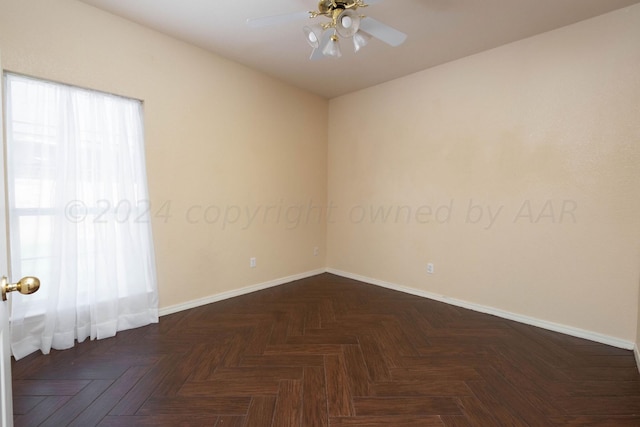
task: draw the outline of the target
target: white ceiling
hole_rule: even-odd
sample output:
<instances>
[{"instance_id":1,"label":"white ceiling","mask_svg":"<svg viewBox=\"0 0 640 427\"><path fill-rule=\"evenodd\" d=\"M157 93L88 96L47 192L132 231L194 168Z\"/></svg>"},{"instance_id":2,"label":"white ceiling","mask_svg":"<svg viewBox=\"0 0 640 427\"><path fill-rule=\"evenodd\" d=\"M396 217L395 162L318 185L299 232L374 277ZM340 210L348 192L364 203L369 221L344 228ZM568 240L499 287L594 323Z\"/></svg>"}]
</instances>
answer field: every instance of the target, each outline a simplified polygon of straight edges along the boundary
<instances>
[{"instance_id":1,"label":"white ceiling","mask_svg":"<svg viewBox=\"0 0 640 427\"><path fill-rule=\"evenodd\" d=\"M350 43L342 42L343 58L326 58L320 61L308 61L311 51L301 30L307 19L265 28L249 28L244 21L249 18L316 9L317 1L309 0L79 0L196 45L273 76L296 86L329 98L371 86L514 41L570 24L639 2L640 0L388 0L358 10L409 35L407 41L399 47L393 48L377 40L373 40L357 54L353 53Z\"/></svg>"}]
</instances>

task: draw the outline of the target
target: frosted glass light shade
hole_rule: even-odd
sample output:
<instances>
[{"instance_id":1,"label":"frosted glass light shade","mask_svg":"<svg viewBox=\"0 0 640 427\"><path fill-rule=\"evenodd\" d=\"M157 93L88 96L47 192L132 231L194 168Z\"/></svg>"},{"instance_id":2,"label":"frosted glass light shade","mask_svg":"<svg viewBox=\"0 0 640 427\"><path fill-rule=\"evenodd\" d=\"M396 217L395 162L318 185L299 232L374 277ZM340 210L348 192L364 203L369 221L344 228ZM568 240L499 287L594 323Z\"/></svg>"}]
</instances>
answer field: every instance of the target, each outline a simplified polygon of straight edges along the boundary
<instances>
[{"instance_id":1,"label":"frosted glass light shade","mask_svg":"<svg viewBox=\"0 0 640 427\"><path fill-rule=\"evenodd\" d=\"M366 46L372 37L368 34L362 31L358 31L358 32L354 34L353 38L354 50L357 54L362 47Z\"/></svg>"},{"instance_id":2,"label":"frosted glass light shade","mask_svg":"<svg viewBox=\"0 0 640 427\"><path fill-rule=\"evenodd\" d=\"M303 31L308 44L314 48L318 48L322 38L322 34L323 30L321 25L317 24L309 26L304 26Z\"/></svg>"},{"instance_id":3,"label":"frosted glass light shade","mask_svg":"<svg viewBox=\"0 0 640 427\"><path fill-rule=\"evenodd\" d=\"M346 38L351 37L357 32L360 26L360 17L355 11L351 10L345 10L338 16L337 21L336 30L339 35Z\"/></svg>"},{"instance_id":4,"label":"frosted glass light shade","mask_svg":"<svg viewBox=\"0 0 640 427\"><path fill-rule=\"evenodd\" d=\"M330 42L323 48L322 52L325 56L329 56L337 58L341 57L342 55L338 39L336 35L334 35L333 37L332 35Z\"/></svg>"}]
</instances>

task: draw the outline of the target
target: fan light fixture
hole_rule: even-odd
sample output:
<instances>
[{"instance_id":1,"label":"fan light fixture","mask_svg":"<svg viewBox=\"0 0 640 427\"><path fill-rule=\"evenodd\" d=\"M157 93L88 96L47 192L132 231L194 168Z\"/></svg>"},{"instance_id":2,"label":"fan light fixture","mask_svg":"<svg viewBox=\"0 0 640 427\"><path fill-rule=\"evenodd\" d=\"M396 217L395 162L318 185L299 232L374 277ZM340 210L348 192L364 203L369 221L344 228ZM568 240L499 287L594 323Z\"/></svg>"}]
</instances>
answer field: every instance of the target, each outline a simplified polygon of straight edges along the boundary
<instances>
[{"instance_id":1,"label":"fan light fixture","mask_svg":"<svg viewBox=\"0 0 640 427\"><path fill-rule=\"evenodd\" d=\"M354 51L358 52L368 43L371 38L375 38L393 47L401 45L406 39L407 35L372 18L359 15L356 9L366 7L370 4L378 3L383 0L366 0L370 3L366 5L365 0L320 0L317 11L303 12L298 12L247 19L247 23L250 27L257 28L284 23L294 20L305 18L311 18L326 17L329 21L304 26L303 31L306 41L313 49L310 59L315 60L325 57L341 57L340 38L346 39L351 38L353 42Z\"/></svg>"},{"instance_id":2,"label":"fan light fixture","mask_svg":"<svg viewBox=\"0 0 640 427\"><path fill-rule=\"evenodd\" d=\"M353 38L354 50L357 53L362 47L366 45L371 36L360 29L361 16L355 11L360 7L367 7L363 0L321 0L318 5L318 11L310 12L311 18L315 18L321 16L327 17L331 21L311 26L305 26L303 30L307 38L307 42L315 49L312 55L312 59L317 59L317 54L316 49L320 49L321 55L340 58L342 55L339 42L340 38L346 39ZM323 33L333 34L329 37L323 37Z\"/></svg>"}]
</instances>

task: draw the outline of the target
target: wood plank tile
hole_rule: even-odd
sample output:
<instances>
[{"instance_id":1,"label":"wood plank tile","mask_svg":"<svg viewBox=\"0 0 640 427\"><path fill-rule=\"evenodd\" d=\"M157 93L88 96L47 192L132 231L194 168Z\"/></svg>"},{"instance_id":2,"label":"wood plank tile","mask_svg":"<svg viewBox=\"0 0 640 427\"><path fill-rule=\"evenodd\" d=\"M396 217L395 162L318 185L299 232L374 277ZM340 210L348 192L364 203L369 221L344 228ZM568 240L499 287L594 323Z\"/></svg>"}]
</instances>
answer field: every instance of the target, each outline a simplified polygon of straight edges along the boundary
<instances>
[{"instance_id":1,"label":"wood plank tile","mask_svg":"<svg viewBox=\"0 0 640 427\"><path fill-rule=\"evenodd\" d=\"M583 397L606 396L613 397L640 396L640 381L600 381L592 380L590 381L577 381L565 383L558 383L554 384L554 389L561 389L567 396L578 397Z\"/></svg>"},{"instance_id":2,"label":"wood plank tile","mask_svg":"<svg viewBox=\"0 0 640 427\"><path fill-rule=\"evenodd\" d=\"M273 418L272 425L287 427L297 427L302 425L302 405L303 401L302 392L302 382L298 380L281 380L276 399L276 403Z\"/></svg>"},{"instance_id":3,"label":"wood plank tile","mask_svg":"<svg viewBox=\"0 0 640 427\"><path fill-rule=\"evenodd\" d=\"M91 383L91 380L13 380L13 390L14 396L57 396L64 395L73 396L79 393L84 388Z\"/></svg>"},{"instance_id":4,"label":"wood plank tile","mask_svg":"<svg viewBox=\"0 0 640 427\"><path fill-rule=\"evenodd\" d=\"M149 370L150 366L133 366L128 370L95 400L80 413L68 426L84 427L98 424L121 400Z\"/></svg>"},{"instance_id":5,"label":"wood plank tile","mask_svg":"<svg viewBox=\"0 0 640 427\"><path fill-rule=\"evenodd\" d=\"M225 352L223 357L219 364L220 366L227 367L234 367L238 366L241 362L244 352L248 345L248 339L249 331L243 331L243 333L239 333L233 337L230 343L227 347L227 351Z\"/></svg>"},{"instance_id":6,"label":"wood plank tile","mask_svg":"<svg viewBox=\"0 0 640 427\"><path fill-rule=\"evenodd\" d=\"M357 344L358 341L355 335L348 334L337 334L331 337L330 334L324 335L326 336L315 334L317 335L309 334L311 335L297 336L289 336L286 340L286 344L335 344L339 345L350 344Z\"/></svg>"},{"instance_id":7,"label":"wood plank tile","mask_svg":"<svg viewBox=\"0 0 640 427\"><path fill-rule=\"evenodd\" d=\"M404 329L402 328L398 319L394 319L394 321L387 321L383 323L384 328L382 328L384 334L383 338L389 347L393 348L398 354L398 359L405 357L410 357L417 356L418 353L411 340L406 334ZM396 310L400 311L397 307Z\"/></svg>"},{"instance_id":8,"label":"wood plank tile","mask_svg":"<svg viewBox=\"0 0 640 427\"><path fill-rule=\"evenodd\" d=\"M314 303L309 303L305 312L305 319L304 324L305 328L305 332L310 329L320 329L322 324L321 319L320 312L318 304Z\"/></svg>"},{"instance_id":9,"label":"wood plank tile","mask_svg":"<svg viewBox=\"0 0 640 427\"><path fill-rule=\"evenodd\" d=\"M352 398L349 386L349 382L343 357L340 353L339 355L329 355L325 356L325 379L327 392L328 412L330 417L337 417L350 416L354 415L354 410L352 404Z\"/></svg>"},{"instance_id":10,"label":"wood plank tile","mask_svg":"<svg viewBox=\"0 0 640 427\"><path fill-rule=\"evenodd\" d=\"M244 356L239 367L262 367L266 368L279 367L324 367L324 356L319 354L311 355L272 355L248 356Z\"/></svg>"},{"instance_id":11,"label":"wood plank tile","mask_svg":"<svg viewBox=\"0 0 640 427\"><path fill-rule=\"evenodd\" d=\"M319 315L320 313L321 324L329 324L335 322L336 318L334 309L333 304L331 299L322 299L319 303Z\"/></svg>"},{"instance_id":12,"label":"wood plank tile","mask_svg":"<svg viewBox=\"0 0 640 427\"><path fill-rule=\"evenodd\" d=\"M356 416L386 416L391 415L402 416L411 415L415 416L438 415L460 415L462 413L457 403L457 399L450 397L440 397L422 396L418 397L357 397L353 399Z\"/></svg>"},{"instance_id":13,"label":"wood plank tile","mask_svg":"<svg viewBox=\"0 0 640 427\"><path fill-rule=\"evenodd\" d=\"M617 396L592 396L584 397L579 397L560 398L557 403L568 415L620 416L618 415L631 416L635 416L640 414L640 396L627 396L623 397Z\"/></svg>"},{"instance_id":14,"label":"wood plank tile","mask_svg":"<svg viewBox=\"0 0 640 427\"><path fill-rule=\"evenodd\" d=\"M168 372L182 359L182 355L178 354L164 357L150 369L142 379L136 383L136 384L109 413L111 415L136 415L137 411L142 405L153 393Z\"/></svg>"},{"instance_id":15,"label":"wood plank tile","mask_svg":"<svg viewBox=\"0 0 640 427\"><path fill-rule=\"evenodd\" d=\"M253 328L248 344L245 349L244 356L245 358L252 355L261 355L264 351L271 340L271 336L273 329L273 321L270 319L266 320L260 320Z\"/></svg>"},{"instance_id":16,"label":"wood plank tile","mask_svg":"<svg viewBox=\"0 0 640 427\"><path fill-rule=\"evenodd\" d=\"M222 340L218 343L214 344L200 344L195 347L191 353L198 355L200 357L195 360L191 366L191 374L188 378L194 381L206 380L214 374L218 366L222 365L224 358L228 351L230 345L228 340Z\"/></svg>"},{"instance_id":17,"label":"wood plank tile","mask_svg":"<svg viewBox=\"0 0 640 427\"><path fill-rule=\"evenodd\" d=\"M470 381L483 379L473 366L464 366L418 367L414 367L390 368L392 380L397 381L417 380L428 381Z\"/></svg>"},{"instance_id":18,"label":"wood plank tile","mask_svg":"<svg viewBox=\"0 0 640 427\"><path fill-rule=\"evenodd\" d=\"M210 374L209 361L204 362L203 352L206 352L206 347L201 345L196 345L189 351L172 366L169 367L166 375L159 381L152 394L156 398L176 396L180 389L189 378L193 378L194 371L201 369L200 373L207 378Z\"/></svg>"},{"instance_id":19,"label":"wood plank tile","mask_svg":"<svg viewBox=\"0 0 640 427\"><path fill-rule=\"evenodd\" d=\"M500 378L507 383L496 385L500 390L512 388L526 396L529 402L546 416L553 416L561 414L562 412L555 403L553 396L558 396L562 395L562 389L558 387L558 383L552 382L535 374L540 367L532 365L528 360L520 358L513 358L513 355L507 355L500 353L500 349L497 350L492 360L491 369L484 367L479 368L480 372L484 369L484 375L485 379Z\"/></svg>"},{"instance_id":20,"label":"wood plank tile","mask_svg":"<svg viewBox=\"0 0 640 427\"><path fill-rule=\"evenodd\" d=\"M640 425L640 416L572 416L554 417L549 420L557 425L557 426L570 427L636 427Z\"/></svg>"},{"instance_id":21,"label":"wood plank tile","mask_svg":"<svg viewBox=\"0 0 640 427\"><path fill-rule=\"evenodd\" d=\"M39 426L51 416L60 408L67 404L72 397L70 396L51 396L46 398L32 410L25 414L19 415L14 417L14 423L15 427L19 427L24 426L24 427Z\"/></svg>"},{"instance_id":22,"label":"wood plank tile","mask_svg":"<svg viewBox=\"0 0 640 427\"><path fill-rule=\"evenodd\" d=\"M42 427L57 427L69 424L80 414L99 396L114 382L111 380L94 380L84 388L82 393L76 395L58 409L41 424Z\"/></svg>"},{"instance_id":23,"label":"wood plank tile","mask_svg":"<svg viewBox=\"0 0 640 427\"><path fill-rule=\"evenodd\" d=\"M369 374L369 378L373 381L386 381L391 379L391 375L385 357L383 356L383 352L378 342L374 338L374 337L368 334L359 335L359 340L362 354Z\"/></svg>"},{"instance_id":24,"label":"wood plank tile","mask_svg":"<svg viewBox=\"0 0 640 427\"><path fill-rule=\"evenodd\" d=\"M208 427L221 425L218 417L214 416L203 416L197 415L167 415L145 416L107 416L97 425L100 427L157 427L155 426L166 427L184 426L195 427ZM236 426L241 426L244 424L236 424ZM229 426L232 424L223 424Z\"/></svg>"},{"instance_id":25,"label":"wood plank tile","mask_svg":"<svg viewBox=\"0 0 640 427\"><path fill-rule=\"evenodd\" d=\"M18 396L14 396L13 401L13 407L14 415L22 415L27 413L37 406L39 404L43 402L46 397L42 396L24 396L26 397Z\"/></svg>"},{"instance_id":26,"label":"wood plank tile","mask_svg":"<svg viewBox=\"0 0 640 427\"><path fill-rule=\"evenodd\" d=\"M419 427L441 427L444 425L439 416L383 416L365 417L333 418L330 419L330 425L338 427Z\"/></svg>"},{"instance_id":27,"label":"wood plank tile","mask_svg":"<svg viewBox=\"0 0 640 427\"><path fill-rule=\"evenodd\" d=\"M245 427L259 427L267 425L271 425L275 408L276 398L273 394L269 396L257 396L252 398L247 414Z\"/></svg>"},{"instance_id":28,"label":"wood plank tile","mask_svg":"<svg viewBox=\"0 0 640 427\"><path fill-rule=\"evenodd\" d=\"M125 360L117 361L106 359L102 357L98 358L87 358L81 356L77 363L63 363L50 366L43 370L29 374L26 379L49 380L106 380L119 378L130 366L129 362ZM94 369L94 364L100 364L102 368L98 371Z\"/></svg>"},{"instance_id":29,"label":"wood plank tile","mask_svg":"<svg viewBox=\"0 0 640 427\"><path fill-rule=\"evenodd\" d=\"M539 399L537 395L527 392L521 392L520 387L512 385L492 368L481 368L481 373L485 380L482 384L484 393L490 393L495 402L500 402L503 406L508 407L511 413L516 414L518 418L522 420L531 427L548 427L548 423L545 419L547 414L542 411L539 404ZM469 386L477 394L479 389L476 387Z\"/></svg>"},{"instance_id":30,"label":"wood plank tile","mask_svg":"<svg viewBox=\"0 0 640 427\"><path fill-rule=\"evenodd\" d=\"M369 386L369 394L377 397L410 396L469 396L473 394L464 381L420 381L411 380L407 381L395 381L374 383Z\"/></svg>"},{"instance_id":31,"label":"wood plank tile","mask_svg":"<svg viewBox=\"0 0 640 427\"><path fill-rule=\"evenodd\" d=\"M370 378L368 373L367 368L360 346L354 345L345 345L343 353L346 371L349 381L349 385L352 396L364 396L368 395Z\"/></svg>"},{"instance_id":32,"label":"wood plank tile","mask_svg":"<svg viewBox=\"0 0 640 427\"><path fill-rule=\"evenodd\" d=\"M187 415L191 414L208 415L247 415L251 397L226 397L210 396L208 397L198 397L152 398L146 401L138 411L136 415Z\"/></svg>"},{"instance_id":33,"label":"wood plank tile","mask_svg":"<svg viewBox=\"0 0 640 427\"><path fill-rule=\"evenodd\" d=\"M484 381L471 381L467 383L473 392L478 404L484 406L485 410L489 410L491 415L495 420L493 425L506 425L520 427L528 427L528 423L515 411L502 401L502 396L496 395L496 390ZM469 403L471 399L466 399L465 402ZM483 419L487 417L482 413Z\"/></svg>"},{"instance_id":34,"label":"wood plank tile","mask_svg":"<svg viewBox=\"0 0 640 427\"><path fill-rule=\"evenodd\" d=\"M214 427L249 427L249 424L245 424L245 417L233 416L220 416ZM209 426L212 424L206 424Z\"/></svg>"},{"instance_id":35,"label":"wood plank tile","mask_svg":"<svg viewBox=\"0 0 640 427\"><path fill-rule=\"evenodd\" d=\"M328 427L328 414L327 397L325 379L325 373L323 367L308 367L304 369L303 384L303 400L302 425L308 427Z\"/></svg>"},{"instance_id":36,"label":"wood plank tile","mask_svg":"<svg viewBox=\"0 0 640 427\"><path fill-rule=\"evenodd\" d=\"M464 396L459 398L460 408L467 421L473 426L500 426L505 424L501 424L497 417L494 417L495 410L492 407L488 408L475 396ZM520 423L515 425L521 425Z\"/></svg>"},{"instance_id":37,"label":"wood plank tile","mask_svg":"<svg viewBox=\"0 0 640 427\"><path fill-rule=\"evenodd\" d=\"M263 354L268 355L315 355L336 354L340 354L342 351L342 344L283 344L281 345L269 345Z\"/></svg>"},{"instance_id":38,"label":"wood plank tile","mask_svg":"<svg viewBox=\"0 0 640 427\"><path fill-rule=\"evenodd\" d=\"M470 421L466 416L457 416L447 415L445 416L440 416L441 420L445 427L470 427L474 425Z\"/></svg>"}]
</instances>

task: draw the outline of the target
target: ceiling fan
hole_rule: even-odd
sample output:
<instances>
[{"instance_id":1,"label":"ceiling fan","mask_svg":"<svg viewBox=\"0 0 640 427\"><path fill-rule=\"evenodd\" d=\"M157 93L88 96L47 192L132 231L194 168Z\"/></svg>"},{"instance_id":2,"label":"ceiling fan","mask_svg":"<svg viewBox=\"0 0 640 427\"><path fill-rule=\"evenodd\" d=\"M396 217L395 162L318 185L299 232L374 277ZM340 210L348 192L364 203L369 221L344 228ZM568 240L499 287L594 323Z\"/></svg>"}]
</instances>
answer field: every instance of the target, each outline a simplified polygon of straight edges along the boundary
<instances>
[{"instance_id":1,"label":"ceiling fan","mask_svg":"<svg viewBox=\"0 0 640 427\"><path fill-rule=\"evenodd\" d=\"M314 23L303 27L307 42L313 49L310 59L314 60L321 59L326 56L331 57L341 57L342 55L339 42L340 38L346 39L351 38L356 53L366 45L372 37L376 38L394 47L401 45L406 40L407 35L370 17L362 16L356 11L383 0L368 0L368 4L363 0L320 0L316 11L306 11L247 19L247 25L256 28L284 23L304 18L316 18L321 17L328 18L328 21Z\"/></svg>"}]
</instances>

